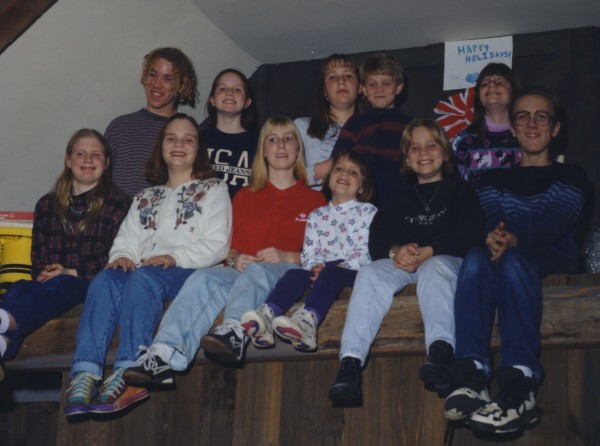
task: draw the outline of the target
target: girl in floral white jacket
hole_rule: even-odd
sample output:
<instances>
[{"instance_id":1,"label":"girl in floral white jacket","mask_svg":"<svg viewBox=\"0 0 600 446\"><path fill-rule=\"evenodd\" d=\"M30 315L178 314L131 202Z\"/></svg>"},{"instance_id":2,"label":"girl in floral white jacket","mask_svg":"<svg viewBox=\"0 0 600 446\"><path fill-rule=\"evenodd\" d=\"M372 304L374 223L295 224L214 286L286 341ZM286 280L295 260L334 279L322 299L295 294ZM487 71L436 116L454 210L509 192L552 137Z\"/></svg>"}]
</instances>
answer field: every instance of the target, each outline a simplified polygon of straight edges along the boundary
<instances>
[{"instance_id":1,"label":"girl in floral white jacket","mask_svg":"<svg viewBox=\"0 0 600 446\"><path fill-rule=\"evenodd\" d=\"M163 302L174 298L188 276L196 269L213 265L223 260L229 249L232 218L230 201L227 186L215 177L209 163L206 151L201 145L196 120L183 114L175 114L165 125L158 138L153 152L146 165L146 174L153 187L145 189L136 196L111 248L107 268L97 275L90 285L77 336L77 348L71 370L72 382L67 392L66 415L74 415L88 412L106 413L119 411L148 396L147 390L126 385L122 377L124 369L134 364L138 347L149 343L163 310ZM116 355L113 373L98 387L103 372L106 353L117 328L119 328L119 345Z\"/></svg>"}]
</instances>

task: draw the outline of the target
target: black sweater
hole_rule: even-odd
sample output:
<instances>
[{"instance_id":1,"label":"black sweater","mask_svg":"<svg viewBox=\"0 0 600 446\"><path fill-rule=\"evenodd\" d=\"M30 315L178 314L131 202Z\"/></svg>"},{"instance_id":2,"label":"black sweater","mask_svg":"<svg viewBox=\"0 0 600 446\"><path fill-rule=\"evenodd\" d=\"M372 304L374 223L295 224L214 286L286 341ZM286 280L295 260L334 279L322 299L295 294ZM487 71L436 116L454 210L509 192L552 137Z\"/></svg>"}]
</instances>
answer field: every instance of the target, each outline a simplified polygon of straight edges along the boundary
<instances>
[{"instance_id":1,"label":"black sweater","mask_svg":"<svg viewBox=\"0 0 600 446\"><path fill-rule=\"evenodd\" d=\"M411 242L423 247L431 245L434 255L447 255L463 257L470 248L480 246L483 226L483 216L476 193L470 185L462 180L445 179L440 182L421 184L410 183L402 185L400 193L395 196L390 203L376 214L370 228L369 250L373 260L388 258L390 248L395 245L401 246ZM425 209L429 205L429 212Z\"/></svg>"}]
</instances>

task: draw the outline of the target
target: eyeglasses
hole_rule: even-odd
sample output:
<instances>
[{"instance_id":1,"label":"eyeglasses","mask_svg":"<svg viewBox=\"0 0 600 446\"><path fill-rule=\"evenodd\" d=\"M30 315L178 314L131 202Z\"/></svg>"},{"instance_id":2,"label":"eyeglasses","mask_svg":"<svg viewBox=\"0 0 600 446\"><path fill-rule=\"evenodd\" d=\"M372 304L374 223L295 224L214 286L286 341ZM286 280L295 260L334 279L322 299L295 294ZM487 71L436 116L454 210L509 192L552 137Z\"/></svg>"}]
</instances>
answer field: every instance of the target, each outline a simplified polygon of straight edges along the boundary
<instances>
[{"instance_id":1,"label":"eyeglasses","mask_svg":"<svg viewBox=\"0 0 600 446\"><path fill-rule=\"evenodd\" d=\"M495 77L493 78L486 78L482 80L480 84L480 88L487 88L491 86L492 84L497 87L504 87L508 84L508 80L502 77Z\"/></svg>"},{"instance_id":2,"label":"eyeglasses","mask_svg":"<svg viewBox=\"0 0 600 446\"><path fill-rule=\"evenodd\" d=\"M541 126L547 126L553 121L554 117L546 112L538 112L532 113L525 111L521 111L513 115L512 119L513 123L517 126L524 126L529 124L533 118L534 124Z\"/></svg>"}]
</instances>

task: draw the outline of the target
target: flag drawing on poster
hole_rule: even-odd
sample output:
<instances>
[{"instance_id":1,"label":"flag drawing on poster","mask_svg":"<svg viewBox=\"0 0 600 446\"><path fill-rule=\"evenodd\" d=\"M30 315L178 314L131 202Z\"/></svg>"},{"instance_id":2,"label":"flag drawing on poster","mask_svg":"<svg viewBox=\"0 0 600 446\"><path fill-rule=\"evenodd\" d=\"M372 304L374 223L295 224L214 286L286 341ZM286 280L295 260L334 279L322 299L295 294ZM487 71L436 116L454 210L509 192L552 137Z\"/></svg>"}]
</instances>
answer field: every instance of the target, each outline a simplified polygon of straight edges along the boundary
<instances>
[{"instance_id":1,"label":"flag drawing on poster","mask_svg":"<svg viewBox=\"0 0 600 446\"><path fill-rule=\"evenodd\" d=\"M451 141L462 131L464 130L472 123L474 115L473 109L474 95L474 88L470 88L462 92L452 94L447 101L440 100L433 110L439 116L435 120L443 127Z\"/></svg>"},{"instance_id":2,"label":"flag drawing on poster","mask_svg":"<svg viewBox=\"0 0 600 446\"><path fill-rule=\"evenodd\" d=\"M473 40L449 42L445 42L444 71L444 91L469 88L474 86L477 80L479 72L488 64L493 62L498 63L503 63L512 68L513 44L513 40L512 36L499 37Z\"/></svg>"}]
</instances>

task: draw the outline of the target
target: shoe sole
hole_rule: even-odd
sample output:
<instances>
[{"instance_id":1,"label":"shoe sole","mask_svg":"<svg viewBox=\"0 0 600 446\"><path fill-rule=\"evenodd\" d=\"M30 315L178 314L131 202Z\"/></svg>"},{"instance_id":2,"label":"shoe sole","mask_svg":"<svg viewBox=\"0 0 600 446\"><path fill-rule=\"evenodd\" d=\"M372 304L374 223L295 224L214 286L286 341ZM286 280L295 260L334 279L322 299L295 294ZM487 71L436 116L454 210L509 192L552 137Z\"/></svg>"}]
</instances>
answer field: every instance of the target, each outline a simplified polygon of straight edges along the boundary
<instances>
[{"instance_id":1,"label":"shoe sole","mask_svg":"<svg viewBox=\"0 0 600 446\"><path fill-rule=\"evenodd\" d=\"M469 427L479 432L498 434L506 434L513 433L528 427L538 422L538 412L537 408L535 408L522 414L520 418L513 420L502 426L497 426L487 423L475 421L471 419L468 422Z\"/></svg>"},{"instance_id":2,"label":"shoe sole","mask_svg":"<svg viewBox=\"0 0 600 446\"><path fill-rule=\"evenodd\" d=\"M285 340L287 340L291 342L295 349L302 351L309 352L317 350L317 344L308 344L303 341L303 337L301 332L296 329L294 325L286 323L287 322L281 320L277 320L274 326L274 330L278 336Z\"/></svg>"},{"instance_id":3,"label":"shoe sole","mask_svg":"<svg viewBox=\"0 0 600 446\"><path fill-rule=\"evenodd\" d=\"M89 412L89 405L79 405L77 406L69 406L65 407L64 412L66 416L73 416L85 414Z\"/></svg>"},{"instance_id":4,"label":"shoe sole","mask_svg":"<svg viewBox=\"0 0 600 446\"><path fill-rule=\"evenodd\" d=\"M149 396L149 392L144 389L145 391L136 393L125 399L118 399L115 403L101 404L90 404L88 412L93 413L99 413L104 414L109 413L113 413L121 411L140 401L147 399Z\"/></svg>"},{"instance_id":5,"label":"shoe sole","mask_svg":"<svg viewBox=\"0 0 600 446\"><path fill-rule=\"evenodd\" d=\"M332 403L334 407L343 408L362 407L363 403L362 392L358 395L352 392L345 388L331 387L329 391L328 398Z\"/></svg>"},{"instance_id":6,"label":"shoe sole","mask_svg":"<svg viewBox=\"0 0 600 446\"><path fill-rule=\"evenodd\" d=\"M439 397L444 398L448 396L453 391L447 368L426 362L421 368L419 372L419 378L423 381L425 389L437 393Z\"/></svg>"},{"instance_id":7,"label":"shoe sole","mask_svg":"<svg viewBox=\"0 0 600 446\"><path fill-rule=\"evenodd\" d=\"M224 360L231 362L242 362L243 359L238 357L233 354L229 348L217 339L211 336L204 336L201 341L201 346L205 351L207 353L217 356L219 359Z\"/></svg>"},{"instance_id":8,"label":"shoe sole","mask_svg":"<svg viewBox=\"0 0 600 446\"><path fill-rule=\"evenodd\" d=\"M123 375L123 378L126 384L136 387L143 387L166 386L170 386L174 385L174 378L172 377L162 380L156 380L144 373L131 370L126 370Z\"/></svg>"}]
</instances>

